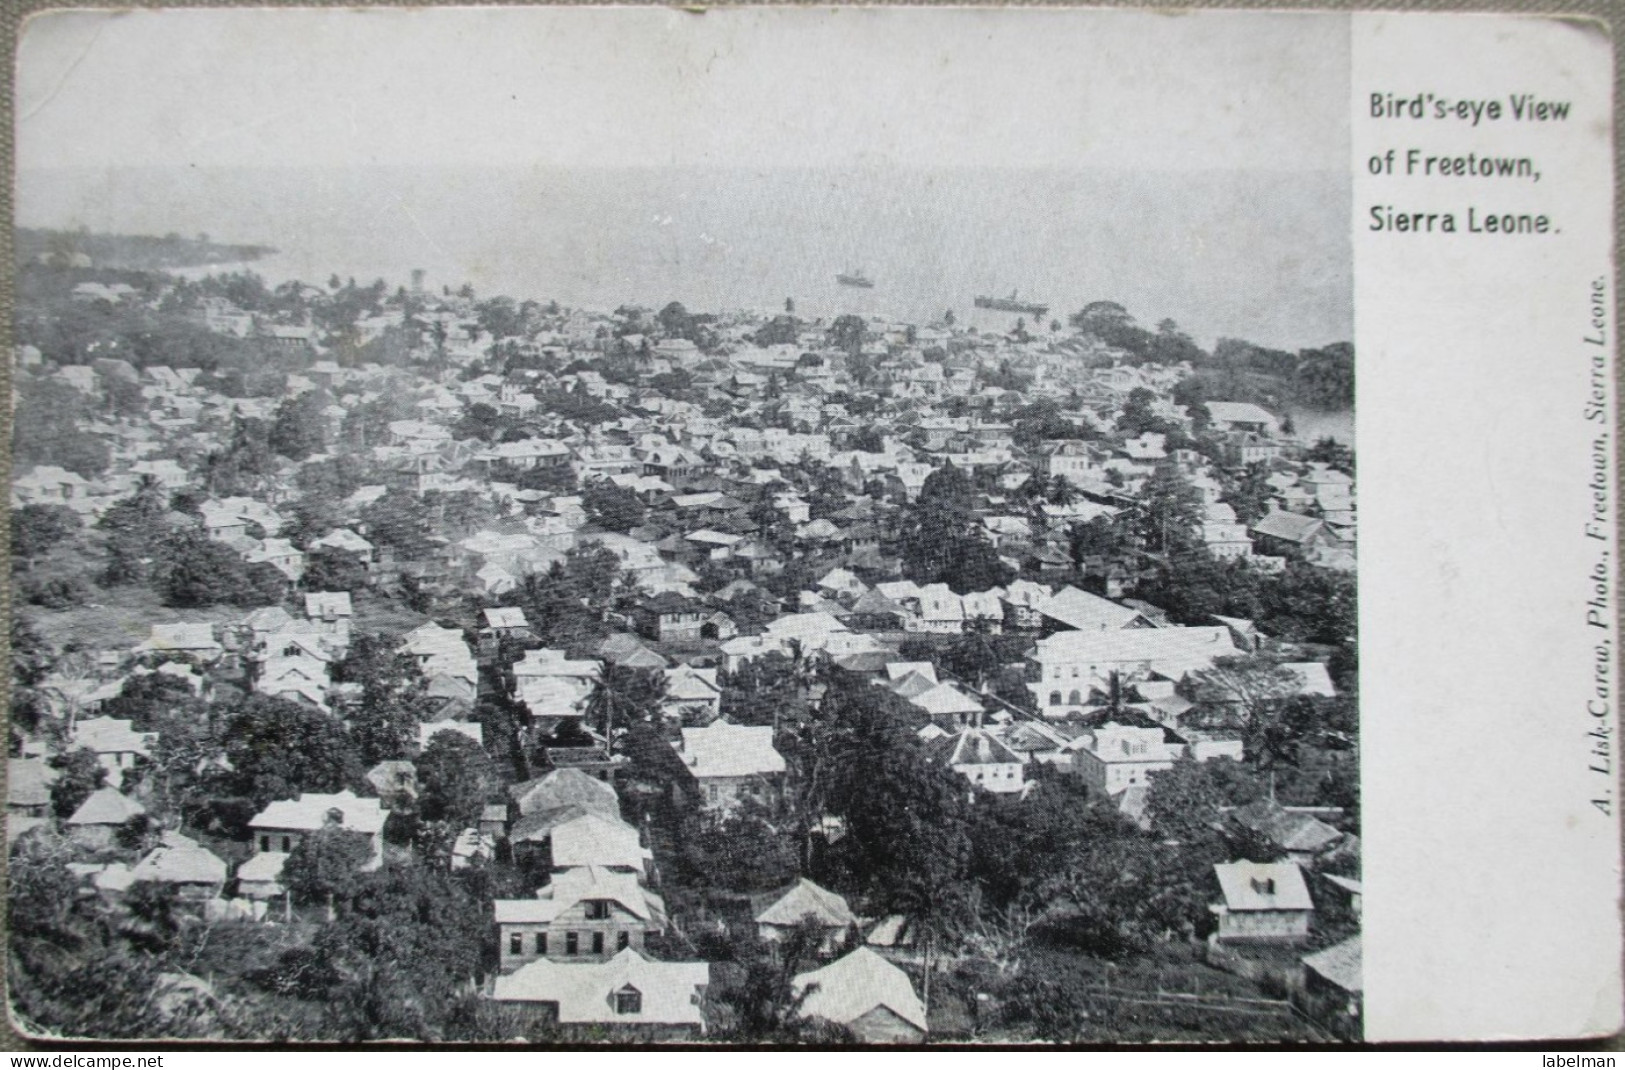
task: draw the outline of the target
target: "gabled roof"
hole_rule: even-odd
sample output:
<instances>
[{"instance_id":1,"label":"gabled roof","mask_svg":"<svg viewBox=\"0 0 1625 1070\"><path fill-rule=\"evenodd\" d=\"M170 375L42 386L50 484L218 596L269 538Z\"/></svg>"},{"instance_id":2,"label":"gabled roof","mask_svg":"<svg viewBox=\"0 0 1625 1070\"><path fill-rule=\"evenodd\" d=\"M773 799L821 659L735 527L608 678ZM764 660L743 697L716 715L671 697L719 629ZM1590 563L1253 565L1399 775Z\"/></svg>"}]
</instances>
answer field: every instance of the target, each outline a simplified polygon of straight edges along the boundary
<instances>
[{"instance_id":1,"label":"gabled roof","mask_svg":"<svg viewBox=\"0 0 1625 1070\"><path fill-rule=\"evenodd\" d=\"M127 753L147 755L152 744L157 738L156 733L141 733L132 730L132 720L99 717L81 720L74 726L73 741L76 746L87 748L98 754Z\"/></svg>"},{"instance_id":2,"label":"gabled roof","mask_svg":"<svg viewBox=\"0 0 1625 1070\"><path fill-rule=\"evenodd\" d=\"M800 878L788 888L769 895L754 897L752 906L756 907L754 920L759 924L789 927L796 925L806 916L811 915L826 928L845 927L855 923L856 919L843 897L820 886L805 878Z\"/></svg>"},{"instance_id":3,"label":"gabled roof","mask_svg":"<svg viewBox=\"0 0 1625 1070\"><path fill-rule=\"evenodd\" d=\"M930 689L908 698L914 705L930 713L937 715L964 714L978 712L983 708L981 702L966 693L957 685L951 682L943 682Z\"/></svg>"},{"instance_id":4,"label":"gabled roof","mask_svg":"<svg viewBox=\"0 0 1625 1070\"><path fill-rule=\"evenodd\" d=\"M192 840L174 833L165 835L166 842L146 855L131 871L134 882L151 881L169 883L223 884L227 876L227 864L212 852Z\"/></svg>"},{"instance_id":5,"label":"gabled roof","mask_svg":"<svg viewBox=\"0 0 1625 1070\"><path fill-rule=\"evenodd\" d=\"M1109 630L1122 629L1145 619L1139 612L1094 594L1069 586L1063 586L1047 599L1037 604L1036 608L1039 613L1078 630Z\"/></svg>"},{"instance_id":6,"label":"gabled roof","mask_svg":"<svg viewBox=\"0 0 1625 1070\"><path fill-rule=\"evenodd\" d=\"M543 1002L556 1004L559 1023L593 1023L681 1025L703 1026L699 992L711 981L708 963L653 961L629 948L603 963L564 963L541 958L494 982L492 999L507 1002ZM629 988L640 995L640 1009L634 1013L617 1013L615 994Z\"/></svg>"},{"instance_id":7,"label":"gabled roof","mask_svg":"<svg viewBox=\"0 0 1625 1070\"><path fill-rule=\"evenodd\" d=\"M638 830L622 821L598 813L587 813L557 825L551 832L551 855L554 868L589 867L643 869L652 857L650 850L640 844Z\"/></svg>"},{"instance_id":8,"label":"gabled roof","mask_svg":"<svg viewBox=\"0 0 1625 1070\"><path fill-rule=\"evenodd\" d=\"M1264 838L1283 850L1299 852L1317 852L1342 839L1342 832L1312 815L1289 810L1272 799L1261 799L1229 812L1228 817L1232 822Z\"/></svg>"},{"instance_id":9,"label":"gabled roof","mask_svg":"<svg viewBox=\"0 0 1625 1070\"><path fill-rule=\"evenodd\" d=\"M67 824L76 826L93 825L118 825L146 812L142 804L125 796L115 789L104 787L92 793L67 820Z\"/></svg>"},{"instance_id":10,"label":"gabled roof","mask_svg":"<svg viewBox=\"0 0 1625 1070\"><path fill-rule=\"evenodd\" d=\"M890 661L886 664L885 669L888 679L892 681L899 681L911 674L918 674L933 683L937 682L936 666L931 662Z\"/></svg>"},{"instance_id":11,"label":"gabled roof","mask_svg":"<svg viewBox=\"0 0 1625 1070\"><path fill-rule=\"evenodd\" d=\"M1324 522L1318 519L1284 511L1277 511L1268 514L1255 523L1251 530L1264 535L1296 543L1305 542L1325 527Z\"/></svg>"},{"instance_id":12,"label":"gabled roof","mask_svg":"<svg viewBox=\"0 0 1625 1070\"><path fill-rule=\"evenodd\" d=\"M1299 866L1294 863L1259 863L1244 861L1213 866L1221 887L1225 907L1231 911L1313 910L1313 903Z\"/></svg>"},{"instance_id":13,"label":"gabled roof","mask_svg":"<svg viewBox=\"0 0 1625 1070\"><path fill-rule=\"evenodd\" d=\"M664 924L665 912L663 899L641 886L638 873L623 873L597 866L581 866L562 870L531 899L497 900L493 902L494 917L497 924L550 923L563 913L584 900L606 900L616 902L644 922Z\"/></svg>"},{"instance_id":14,"label":"gabled roof","mask_svg":"<svg viewBox=\"0 0 1625 1070\"><path fill-rule=\"evenodd\" d=\"M1362 936L1357 934L1344 942L1303 957L1301 961L1305 967L1348 993L1357 994L1363 992Z\"/></svg>"},{"instance_id":15,"label":"gabled roof","mask_svg":"<svg viewBox=\"0 0 1625 1070\"><path fill-rule=\"evenodd\" d=\"M878 1007L883 1007L923 1032L929 1030L925 1010L906 973L867 947L860 948L822 968L798 975L791 982L797 993L812 989L802 1005L802 1014L844 1025L856 1020Z\"/></svg>"},{"instance_id":16,"label":"gabled roof","mask_svg":"<svg viewBox=\"0 0 1625 1070\"><path fill-rule=\"evenodd\" d=\"M305 831L316 831L326 826L335 815L340 818L338 824L347 829L374 835L381 830L387 817L377 798L360 798L350 791L329 794L303 793L297 799L273 801L249 822L251 828L285 829Z\"/></svg>"},{"instance_id":17,"label":"gabled roof","mask_svg":"<svg viewBox=\"0 0 1625 1070\"><path fill-rule=\"evenodd\" d=\"M318 618L330 615L340 617L350 617L354 614L350 592L315 592L305 595L305 608L307 617Z\"/></svg>"}]
</instances>

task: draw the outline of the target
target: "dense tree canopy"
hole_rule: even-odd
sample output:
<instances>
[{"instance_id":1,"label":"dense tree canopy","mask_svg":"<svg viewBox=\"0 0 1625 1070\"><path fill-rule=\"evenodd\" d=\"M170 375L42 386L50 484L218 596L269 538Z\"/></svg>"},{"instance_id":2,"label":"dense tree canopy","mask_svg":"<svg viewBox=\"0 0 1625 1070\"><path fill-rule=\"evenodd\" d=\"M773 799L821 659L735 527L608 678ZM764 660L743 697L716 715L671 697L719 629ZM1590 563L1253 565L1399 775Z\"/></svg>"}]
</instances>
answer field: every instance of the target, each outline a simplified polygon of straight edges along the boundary
<instances>
[{"instance_id":1,"label":"dense tree canopy","mask_svg":"<svg viewBox=\"0 0 1625 1070\"><path fill-rule=\"evenodd\" d=\"M292 798L304 792L330 793L358 787L364 771L353 743L341 724L324 710L256 693L225 713L225 749L232 768L231 780L238 793L262 806L274 800Z\"/></svg>"}]
</instances>

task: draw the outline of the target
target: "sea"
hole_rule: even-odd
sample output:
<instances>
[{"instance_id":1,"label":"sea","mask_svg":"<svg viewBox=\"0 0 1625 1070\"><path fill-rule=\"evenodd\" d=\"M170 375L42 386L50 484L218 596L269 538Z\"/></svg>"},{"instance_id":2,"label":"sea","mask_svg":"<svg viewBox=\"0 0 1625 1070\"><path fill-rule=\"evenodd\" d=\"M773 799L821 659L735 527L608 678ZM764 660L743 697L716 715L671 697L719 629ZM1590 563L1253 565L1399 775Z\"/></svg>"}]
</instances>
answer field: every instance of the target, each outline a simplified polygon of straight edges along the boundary
<instances>
[{"instance_id":1,"label":"sea","mask_svg":"<svg viewBox=\"0 0 1625 1070\"><path fill-rule=\"evenodd\" d=\"M406 286L417 269L431 288L473 286L475 291L605 310L629 303L656 309L675 299L693 311L783 310L787 299L808 319L851 313L915 323L933 322L951 309L959 324L1008 331L1018 316L974 308L976 295L1010 296L1050 306L1038 329L1100 299L1118 302L1148 328L1170 318L1203 346L1228 336L1290 351L1348 340L1352 334L1351 185L1347 173L1313 171L1157 171L883 168L834 170L651 166L630 168L400 167L131 168L18 171L16 204L19 225L143 234L207 235L213 241L273 246L277 252L247 266L273 283L295 279L323 285L331 277ZM872 290L839 285L843 271L872 278Z\"/></svg>"}]
</instances>

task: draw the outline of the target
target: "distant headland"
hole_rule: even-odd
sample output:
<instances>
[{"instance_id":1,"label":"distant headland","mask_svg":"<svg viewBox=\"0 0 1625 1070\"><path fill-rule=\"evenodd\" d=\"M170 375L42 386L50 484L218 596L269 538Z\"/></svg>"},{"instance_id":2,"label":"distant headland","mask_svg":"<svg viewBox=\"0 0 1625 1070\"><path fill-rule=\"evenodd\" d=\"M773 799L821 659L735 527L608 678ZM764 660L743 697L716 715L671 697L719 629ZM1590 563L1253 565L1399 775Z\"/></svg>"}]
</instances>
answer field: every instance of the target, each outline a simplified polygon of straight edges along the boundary
<instances>
[{"instance_id":1,"label":"distant headland","mask_svg":"<svg viewBox=\"0 0 1625 1070\"><path fill-rule=\"evenodd\" d=\"M173 233L162 236L103 234L84 231L18 228L16 232L16 252L19 262L34 262L64 267L97 268L123 270L160 270L250 262L275 253L276 249L268 246L213 243L205 233L189 238Z\"/></svg>"}]
</instances>

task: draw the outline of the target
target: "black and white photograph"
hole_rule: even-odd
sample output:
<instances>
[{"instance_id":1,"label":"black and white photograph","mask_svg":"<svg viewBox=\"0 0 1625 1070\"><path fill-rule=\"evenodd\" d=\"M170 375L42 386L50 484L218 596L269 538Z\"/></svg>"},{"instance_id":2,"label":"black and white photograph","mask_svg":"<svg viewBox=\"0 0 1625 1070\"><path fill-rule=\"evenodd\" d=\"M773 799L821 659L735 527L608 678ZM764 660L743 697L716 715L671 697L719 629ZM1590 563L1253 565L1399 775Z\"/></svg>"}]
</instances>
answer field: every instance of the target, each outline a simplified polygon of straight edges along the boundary
<instances>
[{"instance_id":1,"label":"black and white photograph","mask_svg":"<svg viewBox=\"0 0 1625 1070\"><path fill-rule=\"evenodd\" d=\"M1354 251L1349 16L1300 12L591 8L62 11L29 20L16 55L7 982L12 1028L24 1037L258 1043L877 1045L1344 1043L1363 1039L1361 733Z\"/></svg>"}]
</instances>

